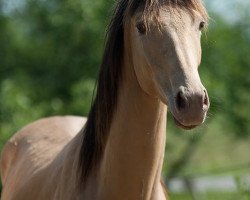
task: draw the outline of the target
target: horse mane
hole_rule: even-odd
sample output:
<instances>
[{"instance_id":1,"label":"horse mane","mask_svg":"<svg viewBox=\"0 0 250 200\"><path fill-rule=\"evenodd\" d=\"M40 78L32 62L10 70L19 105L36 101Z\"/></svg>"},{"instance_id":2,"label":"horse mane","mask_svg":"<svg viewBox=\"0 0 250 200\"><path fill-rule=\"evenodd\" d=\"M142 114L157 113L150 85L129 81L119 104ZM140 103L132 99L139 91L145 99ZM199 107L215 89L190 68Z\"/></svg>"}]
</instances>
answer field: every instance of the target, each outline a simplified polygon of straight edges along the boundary
<instances>
[{"instance_id":1,"label":"horse mane","mask_svg":"<svg viewBox=\"0 0 250 200\"><path fill-rule=\"evenodd\" d=\"M106 36L106 43L97 84L96 89L96 95L91 107L86 124L81 131L81 144L78 163L79 177L80 183L85 183L89 175L98 165L102 158L113 116L116 110L119 87L122 79L122 69L124 46L124 23L127 17L134 15L138 8L142 8L145 19L150 16L156 15L162 5L166 5L176 7L185 8L192 13L197 10L204 18L207 18L206 11L200 0L118 0L114 10L114 13L108 28Z\"/></svg>"}]
</instances>

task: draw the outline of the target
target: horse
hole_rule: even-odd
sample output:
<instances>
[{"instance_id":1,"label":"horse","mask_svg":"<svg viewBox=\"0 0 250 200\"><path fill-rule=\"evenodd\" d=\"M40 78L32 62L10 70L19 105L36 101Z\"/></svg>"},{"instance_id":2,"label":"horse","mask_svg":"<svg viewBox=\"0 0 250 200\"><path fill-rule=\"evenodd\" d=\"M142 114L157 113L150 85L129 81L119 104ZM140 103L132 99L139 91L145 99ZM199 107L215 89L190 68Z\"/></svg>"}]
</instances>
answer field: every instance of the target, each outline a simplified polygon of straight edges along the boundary
<instances>
[{"instance_id":1,"label":"horse","mask_svg":"<svg viewBox=\"0 0 250 200\"><path fill-rule=\"evenodd\" d=\"M118 0L114 8L114 13L108 28L105 47L96 89L96 94L87 118L72 116L58 116L46 118L33 122L16 133L7 143L2 151L0 167L3 186L2 200L148 200L164 200L168 199L161 180L161 176L166 138L167 109L172 114L178 127L189 130L201 125L204 121L210 105L208 94L199 77L198 68L201 62L201 37L203 29L207 26L209 17L203 4L200 0Z\"/></svg>"}]
</instances>

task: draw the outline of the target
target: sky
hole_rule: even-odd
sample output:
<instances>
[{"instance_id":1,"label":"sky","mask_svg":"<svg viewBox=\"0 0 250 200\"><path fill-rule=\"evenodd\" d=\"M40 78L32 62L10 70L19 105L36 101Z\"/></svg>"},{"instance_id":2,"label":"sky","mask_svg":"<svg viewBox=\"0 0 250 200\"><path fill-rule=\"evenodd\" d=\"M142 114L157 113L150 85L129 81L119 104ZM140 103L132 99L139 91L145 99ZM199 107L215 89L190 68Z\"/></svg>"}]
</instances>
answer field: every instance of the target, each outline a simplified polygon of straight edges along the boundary
<instances>
[{"instance_id":1,"label":"sky","mask_svg":"<svg viewBox=\"0 0 250 200\"><path fill-rule=\"evenodd\" d=\"M250 0L204 0L206 6L210 12L214 12L219 14L221 15L229 21L233 21L232 22L239 20L241 16L242 13L243 15L243 12L250 12L247 10L250 10Z\"/></svg>"}]
</instances>

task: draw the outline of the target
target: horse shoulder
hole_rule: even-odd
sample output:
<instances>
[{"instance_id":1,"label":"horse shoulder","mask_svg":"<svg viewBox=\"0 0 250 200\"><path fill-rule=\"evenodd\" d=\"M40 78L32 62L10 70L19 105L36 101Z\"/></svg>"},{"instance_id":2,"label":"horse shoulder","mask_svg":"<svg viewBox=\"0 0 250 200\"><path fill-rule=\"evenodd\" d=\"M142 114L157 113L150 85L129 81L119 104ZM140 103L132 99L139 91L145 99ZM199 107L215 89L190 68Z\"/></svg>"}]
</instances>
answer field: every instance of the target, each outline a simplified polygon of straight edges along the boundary
<instances>
[{"instance_id":1,"label":"horse shoulder","mask_svg":"<svg viewBox=\"0 0 250 200\"><path fill-rule=\"evenodd\" d=\"M2 184L4 185L6 181L6 177L7 177L11 167L17 151L17 143L13 140L9 140L5 145L1 154L0 163L0 171Z\"/></svg>"},{"instance_id":2,"label":"horse shoulder","mask_svg":"<svg viewBox=\"0 0 250 200\"><path fill-rule=\"evenodd\" d=\"M41 184L44 178L41 175L62 150L65 146L81 129L86 121L86 118L69 116L64 117L55 117L45 118L34 122L25 127L15 134L6 144L1 154L0 167L1 177L3 185L3 190L2 199L12 199L8 197L16 196L12 191L18 191L21 187L23 192L18 196L27 195L25 192L24 186L28 185L31 189L33 184L34 180L38 179Z\"/></svg>"}]
</instances>

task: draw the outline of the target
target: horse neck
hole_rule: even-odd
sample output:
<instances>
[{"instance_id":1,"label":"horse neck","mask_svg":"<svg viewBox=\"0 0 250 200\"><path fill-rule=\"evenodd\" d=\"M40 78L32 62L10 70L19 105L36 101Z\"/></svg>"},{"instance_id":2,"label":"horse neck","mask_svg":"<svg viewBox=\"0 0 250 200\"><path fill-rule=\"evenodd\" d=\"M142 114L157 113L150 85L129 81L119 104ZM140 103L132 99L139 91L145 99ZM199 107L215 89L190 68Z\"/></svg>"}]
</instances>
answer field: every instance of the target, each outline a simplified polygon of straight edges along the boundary
<instances>
[{"instance_id":1,"label":"horse neck","mask_svg":"<svg viewBox=\"0 0 250 200\"><path fill-rule=\"evenodd\" d=\"M166 106L158 99L150 96L145 93L138 84L131 59L128 51L129 47L125 47L126 50L124 58L122 83L119 89L119 93L116 113L114 115L110 130L109 136L100 168L99 179L99 194L102 198L111 200L116 199L143 199L147 200L159 193L159 189L162 190L160 182L161 173L164 155L165 141L166 117Z\"/></svg>"}]
</instances>

